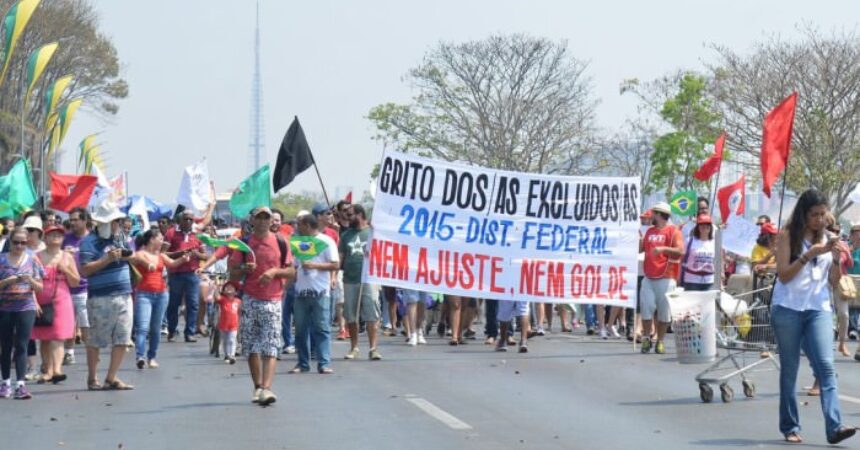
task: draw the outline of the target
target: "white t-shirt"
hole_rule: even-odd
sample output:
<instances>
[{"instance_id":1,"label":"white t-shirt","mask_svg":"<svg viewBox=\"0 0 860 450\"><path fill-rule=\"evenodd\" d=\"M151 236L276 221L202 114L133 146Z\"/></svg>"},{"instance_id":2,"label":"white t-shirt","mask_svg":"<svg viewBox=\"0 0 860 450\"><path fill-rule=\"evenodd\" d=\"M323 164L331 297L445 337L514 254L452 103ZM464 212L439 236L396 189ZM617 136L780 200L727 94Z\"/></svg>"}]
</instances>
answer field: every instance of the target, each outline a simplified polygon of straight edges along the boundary
<instances>
[{"instance_id":1,"label":"white t-shirt","mask_svg":"<svg viewBox=\"0 0 860 450\"><path fill-rule=\"evenodd\" d=\"M300 293L303 291L311 290L317 292L324 292L328 294L330 290L331 280L331 271L302 268L302 262L297 258L295 259L297 267L296 292ZM323 233L318 233L315 237L321 241L325 242L328 246L324 250L314 257L307 261L317 263L339 262L339 258L337 244L328 236Z\"/></svg>"},{"instance_id":2,"label":"white t-shirt","mask_svg":"<svg viewBox=\"0 0 860 450\"><path fill-rule=\"evenodd\" d=\"M713 284L715 278L714 274L715 268L715 240L706 240L692 239L689 243L689 248L685 256L683 280L686 283L709 284ZM710 273L706 276L702 273Z\"/></svg>"}]
</instances>

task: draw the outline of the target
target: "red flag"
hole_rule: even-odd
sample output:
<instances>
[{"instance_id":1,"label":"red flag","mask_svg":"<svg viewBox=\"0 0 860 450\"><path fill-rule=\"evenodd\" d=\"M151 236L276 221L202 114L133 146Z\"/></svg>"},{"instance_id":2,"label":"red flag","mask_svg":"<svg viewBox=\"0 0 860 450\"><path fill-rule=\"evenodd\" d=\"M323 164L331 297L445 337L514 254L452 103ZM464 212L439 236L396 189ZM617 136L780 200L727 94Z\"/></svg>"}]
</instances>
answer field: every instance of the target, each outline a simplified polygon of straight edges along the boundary
<instances>
[{"instance_id":1,"label":"red flag","mask_svg":"<svg viewBox=\"0 0 860 450\"><path fill-rule=\"evenodd\" d=\"M719 189L717 193L717 197L720 205L720 210L723 223L727 223L731 215L742 215L745 211L745 178L742 174L740 179L734 183Z\"/></svg>"},{"instance_id":2,"label":"red flag","mask_svg":"<svg viewBox=\"0 0 860 450\"><path fill-rule=\"evenodd\" d=\"M51 184L51 201L49 207L52 209L67 212L76 207L87 207L98 180L96 176L86 175L81 176L56 174L55 172L50 172Z\"/></svg>"},{"instance_id":3,"label":"red flag","mask_svg":"<svg viewBox=\"0 0 860 450\"><path fill-rule=\"evenodd\" d=\"M708 180L719 171L722 160L723 150L726 138L726 134L724 131L717 139L714 145L714 152L703 164L693 176L698 180L704 182Z\"/></svg>"},{"instance_id":4,"label":"red flag","mask_svg":"<svg viewBox=\"0 0 860 450\"><path fill-rule=\"evenodd\" d=\"M761 163L763 186L764 193L770 198L772 186L786 166L790 155L790 147L797 100L797 92L794 92L765 116L761 152Z\"/></svg>"},{"instance_id":5,"label":"red flag","mask_svg":"<svg viewBox=\"0 0 860 450\"><path fill-rule=\"evenodd\" d=\"M352 191L350 191L346 196L344 199L346 202L351 203L352 203Z\"/></svg>"}]
</instances>

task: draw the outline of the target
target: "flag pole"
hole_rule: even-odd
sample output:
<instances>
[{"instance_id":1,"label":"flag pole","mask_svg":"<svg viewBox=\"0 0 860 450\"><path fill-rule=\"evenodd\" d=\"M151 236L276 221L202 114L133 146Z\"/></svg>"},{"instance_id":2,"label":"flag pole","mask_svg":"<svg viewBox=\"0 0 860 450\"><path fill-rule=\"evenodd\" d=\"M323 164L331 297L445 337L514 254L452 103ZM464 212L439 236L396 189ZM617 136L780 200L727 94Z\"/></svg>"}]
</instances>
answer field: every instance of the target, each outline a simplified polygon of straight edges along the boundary
<instances>
[{"instance_id":1,"label":"flag pole","mask_svg":"<svg viewBox=\"0 0 860 450\"><path fill-rule=\"evenodd\" d=\"M322 189L325 200L327 206L331 207L332 206L330 202L329 198L319 171L315 159L312 154L312 152L310 152L313 160L313 165L319 181Z\"/></svg>"},{"instance_id":2,"label":"flag pole","mask_svg":"<svg viewBox=\"0 0 860 450\"><path fill-rule=\"evenodd\" d=\"M789 169L790 161L790 156L786 161L786 166L783 175L783 185L781 191L781 197L780 202L779 213L777 221L778 221L777 230L781 229L782 216L784 201L787 182L787 174Z\"/></svg>"}]
</instances>

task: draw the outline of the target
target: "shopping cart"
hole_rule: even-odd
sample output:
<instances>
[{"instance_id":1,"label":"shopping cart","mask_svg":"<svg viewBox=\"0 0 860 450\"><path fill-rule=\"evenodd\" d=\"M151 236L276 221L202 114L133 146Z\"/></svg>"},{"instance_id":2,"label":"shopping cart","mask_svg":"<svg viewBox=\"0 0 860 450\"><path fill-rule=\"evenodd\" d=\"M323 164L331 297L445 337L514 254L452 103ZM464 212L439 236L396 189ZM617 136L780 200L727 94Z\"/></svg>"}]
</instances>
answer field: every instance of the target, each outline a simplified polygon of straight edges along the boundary
<instances>
[{"instance_id":1,"label":"shopping cart","mask_svg":"<svg viewBox=\"0 0 860 450\"><path fill-rule=\"evenodd\" d=\"M740 376L744 395L749 398L755 397L756 387L749 375L754 372L774 370L779 370L779 364L776 358L777 347L770 323L770 294L773 277L767 276L753 283L757 288L749 292L737 293L723 292L716 304L718 321L716 329L716 337L717 347L724 350L725 354L696 376L695 380L699 383L700 397L703 402L710 403L715 395L711 384L719 385L722 401L726 403L731 402L734 396L734 392L728 381Z\"/></svg>"}]
</instances>

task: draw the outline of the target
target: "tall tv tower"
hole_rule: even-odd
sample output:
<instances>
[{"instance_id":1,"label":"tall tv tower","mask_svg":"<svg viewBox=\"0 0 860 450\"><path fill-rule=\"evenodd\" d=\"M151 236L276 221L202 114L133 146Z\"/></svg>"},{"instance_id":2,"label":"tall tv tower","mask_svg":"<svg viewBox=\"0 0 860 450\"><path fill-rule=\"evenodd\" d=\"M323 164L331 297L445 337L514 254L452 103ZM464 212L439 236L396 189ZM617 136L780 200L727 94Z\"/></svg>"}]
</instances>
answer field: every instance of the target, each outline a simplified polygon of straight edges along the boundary
<instances>
[{"instance_id":1,"label":"tall tv tower","mask_svg":"<svg viewBox=\"0 0 860 450\"><path fill-rule=\"evenodd\" d=\"M263 165L263 161L265 157L265 146L263 112L263 97L261 77L260 50L259 2L257 0L256 9L255 44L254 51L255 60L252 84L250 116L249 153L249 173L253 173Z\"/></svg>"}]
</instances>

